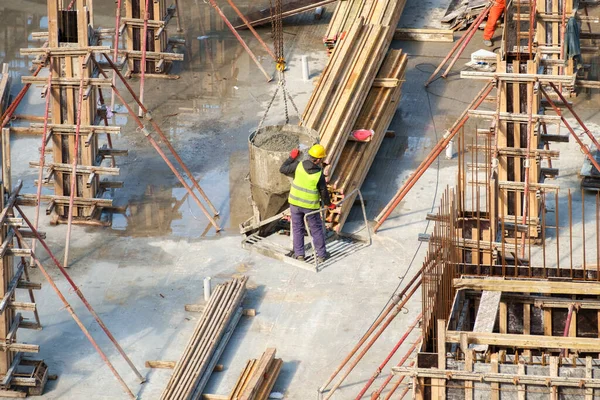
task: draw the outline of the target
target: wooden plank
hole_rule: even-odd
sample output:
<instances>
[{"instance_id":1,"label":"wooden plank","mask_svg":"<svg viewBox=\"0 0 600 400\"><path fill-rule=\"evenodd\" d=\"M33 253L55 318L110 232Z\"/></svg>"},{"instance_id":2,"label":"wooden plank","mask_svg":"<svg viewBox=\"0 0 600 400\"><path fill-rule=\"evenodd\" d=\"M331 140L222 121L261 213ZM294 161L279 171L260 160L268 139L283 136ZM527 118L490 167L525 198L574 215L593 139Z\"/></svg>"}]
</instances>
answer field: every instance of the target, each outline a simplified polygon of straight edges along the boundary
<instances>
[{"instance_id":1,"label":"wooden plank","mask_svg":"<svg viewBox=\"0 0 600 400\"><path fill-rule=\"evenodd\" d=\"M174 369L176 364L176 361L165 361L153 360L149 360L145 362L145 366L146 368L167 369Z\"/></svg>"},{"instance_id":2,"label":"wooden plank","mask_svg":"<svg viewBox=\"0 0 600 400\"><path fill-rule=\"evenodd\" d=\"M263 354L259 360L257 367L254 373L250 379L245 389L239 398L239 400L252 400L254 395L256 394L262 382L267 371L275 356L276 350L275 348L268 348Z\"/></svg>"},{"instance_id":3,"label":"wooden plank","mask_svg":"<svg viewBox=\"0 0 600 400\"><path fill-rule=\"evenodd\" d=\"M519 279L514 279L492 280L476 278L458 278L453 281L454 288L457 289L492 290L497 290L510 293L520 293L563 294L568 294L575 295L584 293L587 295L600 295L600 283L596 282L562 282L537 279L533 280Z\"/></svg>"},{"instance_id":4,"label":"wooden plank","mask_svg":"<svg viewBox=\"0 0 600 400\"><path fill-rule=\"evenodd\" d=\"M547 337L538 335L503 334L497 333L463 332L464 331L446 331L446 341L450 343L460 343L461 335L466 335L468 343L483 344L531 349L558 349L567 348L582 351L596 352L600 351L600 340L593 338L553 337L550 342Z\"/></svg>"},{"instance_id":5,"label":"wooden plank","mask_svg":"<svg viewBox=\"0 0 600 400\"><path fill-rule=\"evenodd\" d=\"M393 40L412 41L435 42L441 42L452 43L454 40L454 31L449 29L439 29L405 28L397 28L394 33Z\"/></svg>"},{"instance_id":6,"label":"wooden plank","mask_svg":"<svg viewBox=\"0 0 600 400\"><path fill-rule=\"evenodd\" d=\"M500 306L500 325L502 328L502 320L506 318L506 303L500 303L502 292L494 291L484 291L481 296L477 313L473 329L474 332L493 332L493 331ZM477 352L487 352L488 346L484 345L474 345L469 347Z\"/></svg>"}]
</instances>

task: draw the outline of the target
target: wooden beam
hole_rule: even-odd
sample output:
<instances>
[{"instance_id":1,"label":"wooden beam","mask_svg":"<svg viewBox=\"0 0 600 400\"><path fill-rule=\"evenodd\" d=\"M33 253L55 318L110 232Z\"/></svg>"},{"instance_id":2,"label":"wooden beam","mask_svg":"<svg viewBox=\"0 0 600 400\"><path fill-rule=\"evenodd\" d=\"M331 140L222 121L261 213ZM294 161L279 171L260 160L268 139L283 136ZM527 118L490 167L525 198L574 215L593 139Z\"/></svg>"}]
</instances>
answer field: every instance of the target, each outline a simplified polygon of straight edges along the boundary
<instances>
[{"instance_id":1,"label":"wooden beam","mask_svg":"<svg viewBox=\"0 0 600 400\"><path fill-rule=\"evenodd\" d=\"M600 282L564 282L535 279L516 279L492 280L477 278L458 278L453 281L454 289L492 290L513 293L533 293L550 294L593 295L595 296L600 295Z\"/></svg>"},{"instance_id":2,"label":"wooden beam","mask_svg":"<svg viewBox=\"0 0 600 400\"><path fill-rule=\"evenodd\" d=\"M446 370L423 368L417 368L405 366L392 367L392 371L395 375L424 378L437 378L484 383L498 383L515 385L516 384L535 386L546 386L581 388L600 388L600 379L595 379L576 377L556 377L541 375L520 375L517 381L514 374L487 372L471 372L459 370Z\"/></svg>"},{"instance_id":3,"label":"wooden beam","mask_svg":"<svg viewBox=\"0 0 600 400\"><path fill-rule=\"evenodd\" d=\"M403 28L396 28L394 35L394 40L411 41L434 42L441 42L452 43L454 40L454 31L449 29Z\"/></svg>"},{"instance_id":4,"label":"wooden beam","mask_svg":"<svg viewBox=\"0 0 600 400\"><path fill-rule=\"evenodd\" d=\"M518 348L525 349L557 349L568 348L574 350L594 352L600 351L600 340L593 338L564 337L552 336L551 341L547 336L535 335L507 334L480 332L446 331L446 341L450 343L460 343L461 337L466 337L469 344L483 344Z\"/></svg>"},{"instance_id":5,"label":"wooden beam","mask_svg":"<svg viewBox=\"0 0 600 400\"><path fill-rule=\"evenodd\" d=\"M497 79L501 81L514 82L539 82L543 84L554 83L560 83L573 86L576 78L575 76L557 75L533 74L505 73L473 71L461 71L461 78L480 80L484 80L488 81L493 79Z\"/></svg>"},{"instance_id":6,"label":"wooden beam","mask_svg":"<svg viewBox=\"0 0 600 400\"><path fill-rule=\"evenodd\" d=\"M520 114L515 113L503 112L497 113L496 111L476 110L469 110L468 114L470 117L483 118L494 120L498 118L503 121L520 122L527 123L529 118L527 114ZM533 117L533 122L543 122L552 124L553 123L557 124L562 121L560 116L539 114L535 114Z\"/></svg>"}]
</instances>

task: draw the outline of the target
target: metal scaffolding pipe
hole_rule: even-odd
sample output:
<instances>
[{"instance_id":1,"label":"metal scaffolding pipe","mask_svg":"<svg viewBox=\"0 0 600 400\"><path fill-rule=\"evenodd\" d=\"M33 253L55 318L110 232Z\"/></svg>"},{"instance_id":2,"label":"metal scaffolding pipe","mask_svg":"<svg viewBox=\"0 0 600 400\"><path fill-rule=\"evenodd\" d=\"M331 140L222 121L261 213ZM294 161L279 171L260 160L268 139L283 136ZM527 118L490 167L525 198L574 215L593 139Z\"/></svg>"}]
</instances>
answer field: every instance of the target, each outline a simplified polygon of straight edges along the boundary
<instances>
[{"instance_id":1,"label":"metal scaffolding pipe","mask_svg":"<svg viewBox=\"0 0 600 400\"><path fill-rule=\"evenodd\" d=\"M332 381L370 336L381 323L389 313L393 311L394 307L397 305L408 290L417 280L421 278L423 271L422 267L415 275L402 291L402 292L394 294L390 300L391 302L383 312L379 316L376 320L344 359L319 390L320 393L324 392Z\"/></svg>"},{"instance_id":2,"label":"metal scaffolding pipe","mask_svg":"<svg viewBox=\"0 0 600 400\"><path fill-rule=\"evenodd\" d=\"M571 126L563 116L560 110L548 95L545 91L541 85L539 88L541 92L554 110L560 117L565 126L569 131L581 148L586 156L598 171L600 171L600 166L593 156L590 152L588 148L581 140L575 132Z\"/></svg>"},{"instance_id":3,"label":"metal scaffolding pipe","mask_svg":"<svg viewBox=\"0 0 600 400\"><path fill-rule=\"evenodd\" d=\"M570 112L584 131L588 137L594 144L599 151L600 149L600 144L575 111L560 91L554 84L555 83L549 82L550 85L559 97L565 106Z\"/></svg>"},{"instance_id":4,"label":"metal scaffolding pipe","mask_svg":"<svg viewBox=\"0 0 600 400\"><path fill-rule=\"evenodd\" d=\"M245 16L244 16L233 2L232 0L227 0L229 4L236 13L244 23L245 25L252 33L259 42L271 57L276 61L276 57L272 50L269 48L256 31L249 22Z\"/></svg>"},{"instance_id":5,"label":"metal scaffolding pipe","mask_svg":"<svg viewBox=\"0 0 600 400\"><path fill-rule=\"evenodd\" d=\"M188 184L158 145L144 126L140 119L130 106L129 106L116 87L112 86L113 91L126 108L135 121L139 128L157 152L169 167L186 190L192 197L202 211L217 231L220 231L221 229L214 219L209 213ZM92 57L101 74L105 77L107 77L106 73L101 68L95 59ZM158 126L151 119L150 121L155 128ZM106 59L111 63L109 58L105 55ZM136 101L141 104L136 96ZM117 71L120 77L121 77L121 73ZM162 133L161 138L165 135L159 130ZM167 139L165 143L169 143ZM182 160L179 164L183 164ZM178 160L181 160L177 155ZM195 180L191 179L196 183Z\"/></svg>"},{"instance_id":6,"label":"metal scaffolding pipe","mask_svg":"<svg viewBox=\"0 0 600 400\"><path fill-rule=\"evenodd\" d=\"M210 3L215 9L219 15L242 46L267 79L267 82L269 82L273 79L264 69L256 57L240 35L239 34L218 6L214 0L209 0Z\"/></svg>"},{"instance_id":7,"label":"metal scaffolding pipe","mask_svg":"<svg viewBox=\"0 0 600 400\"><path fill-rule=\"evenodd\" d=\"M464 34L467 36L460 46L457 52L445 71L441 76L444 78L446 78L451 69L454 65L474 35L478 28L478 27L489 12L492 6L492 2L489 2L487 6L483 9L471 27L472 29Z\"/></svg>"},{"instance_id":8,"label":"metal scaffolding pipe","mask_svg":"<svg viewBox=\"0 0 600 400\"><path fill-rule=\"evenodd\" d=\"M420 288L422 281L420 278L419 280L412 289L400 303L396 306L387 319L366 346L350 365L349 367L340 379L332 388L328 393L324 400L329 400L351 372L390 324L402 309L415 292Z\"/></svg>"},{"instance_id":9,"label":"metal scaffolding pipe","mask_svg":"<svg viewBox=\"0 0 600 400\"><path fill-rule=\"evenodd\" d=\"M407 338L423 317L422 311L415 319L412 324L408 327L406 331L389 353L376 370L370 379L366 383L362 389L356 397L355 400L360 400L375 380L381 373L387 364Z\"/></svg>"},{"instance_id":10,"label":"metal scaffolding pipe","mask_svg":"<svg viewBox=\"0 0 600 400\"><path fill-rule=\"evenodd\" d=\"M376 218L377 223L374 228L374 232L376 232L419 179L440 154L459 131L469 118L468 113L470 109L475 109L483 102L494 86L494 82L490 81L478 94L477 96L462 114L452 127L436 145L422 162L414 173L408 179L399 190L394 197Z\"/></svg>"},{"instance_id":11,"label":"metal scaffolding pipe","mask_svg":"<svg viewBox=\"0 0 600 400\"><path fill-rule=\"evenodd\" d=\"M113 344L119 353L128 364L137 377L141 384L147 380L142 376L128 356L126 354L115 338L91 305L87 300L77 285L72 279L66 270L54 255L39 233L34 227L20 207L21 206L15 205L15 207L23 220L30 229L35 237L46 251L49 256L66 279L69 284L101 328Z\"/></svg>"},{"instance_id":12,"label":"metal scaffolding pipe","mask_svg":"<svg viewBox=\"0 0 600 400\"><path fill-rule=\"evenodd\" d=\"M13 101L7 108L1 118L1 122L0 129L4 128L8 123L12 117L18 106L31 86L28 82L21 90L17 95ZM33 77L37 76L43 67L44 63L40 63L37 68L32 75Z\"/></svg>"},{"instance_id":13,"label":"metal scaffolding pipe","mask_svg":"<svg viewBox=\"0 0 600 400\"><path fill-rule=\"evenodd\" d=\"M395 366L402 366L414 351L421 342L423 336L419 336L419 337L412 345L402 358ZM390 382L394 375L392 372L388 376L376 391L371 394L371 400L378 400L381 394L385 388ZM388 398L396 390L392 389L388 395Z\"/></svg>"},{"instance_id":14,"label":"metal scaffolding pipe","mask_svg":"<svg viewBox=\"0 0 600 400\"><path fill-rule=\"evenodd\" d=\"M204 191L195 179L192 173L188 168L174 148L168 138L157 123L153 120L148 111L123 76L119 70L118 72L116 65L104 54L105 58L109 64L116 72L122 82L132 96L134 100L142 109L151 124L178 163L192 182L194 186L207 203L214 216L220 215L218 211L214 206ZM107 76L100 67L95 59L93 58L94 61L104 76ZM112 87L116 89L116 86Z\"/></svg>"},{"instance_id":15,"label":"metal scaffolding pipe","mask_svg":"<svg viewBox=\"0 0 600 400\"><path fill-rule=\"evenodd\" d=\"M57 286L55 282L35 255L35 253L31 252L31 257L38 268L64 305L66 309L89 341L116 378L129 398L136 399L136 397L129 388L105 354L77 315L68 301ZM20 240L25 249L29 249L29 246L25 243L21 234L18 229L14 229L15 234ZM36 235L40 235L36 232L30 224L30 227ZM24 215L19 208L19 212L23 217Z\"/></svg>"}]
</instances>

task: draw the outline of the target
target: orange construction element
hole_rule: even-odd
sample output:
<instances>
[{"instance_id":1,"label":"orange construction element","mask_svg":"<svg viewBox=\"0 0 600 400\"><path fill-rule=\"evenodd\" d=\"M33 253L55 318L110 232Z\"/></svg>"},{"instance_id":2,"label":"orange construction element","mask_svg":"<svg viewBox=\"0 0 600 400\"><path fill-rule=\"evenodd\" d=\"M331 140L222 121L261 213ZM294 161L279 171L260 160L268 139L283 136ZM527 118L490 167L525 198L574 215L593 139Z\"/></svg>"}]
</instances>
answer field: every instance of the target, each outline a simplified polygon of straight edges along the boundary
<instances>
[{"instance_id":1,"label":"orange construction element","mask_svg":"<svg viewBox=\"0 0 600 400\"><path fill-rule=\"evenodd\" d=\"M495 0L494 4L490 10L487 21L484 31L483 38L485 40L491 40L495 30L497 22L500 17L504 11L506 6L505 0Z\"/></svg>"}]
</instances>

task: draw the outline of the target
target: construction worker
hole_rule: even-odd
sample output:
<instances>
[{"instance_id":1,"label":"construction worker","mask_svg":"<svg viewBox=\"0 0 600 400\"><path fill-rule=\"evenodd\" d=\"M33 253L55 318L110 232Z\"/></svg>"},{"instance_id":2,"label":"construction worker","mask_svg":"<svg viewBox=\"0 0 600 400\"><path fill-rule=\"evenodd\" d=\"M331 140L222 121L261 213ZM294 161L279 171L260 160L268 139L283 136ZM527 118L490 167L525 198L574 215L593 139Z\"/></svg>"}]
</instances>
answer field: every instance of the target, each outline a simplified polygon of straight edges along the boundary
<instances>
[{"instance_id":1,"label":"construction worker","mask_svg":"<svg viewBox=\"0 0 600 400\"><path fill-rule=\"evenodd\" d=\"M305 215L321 208L320 201L326 206L333 210L336 206L331 203L322 167L326 153L324 147L319 144L315 144L308 151L309 158L301 162L298 158L300 152L297 148L292 150L289 157L280 168L280 172L289 176L294 176L288 199L291 214L294 258L303 262L305 256L304 241L306 230L304 219ZM324 230L320 212L307 216L307 220L319 262L324 262L328 257L326 250Z\"/></svg>"},{"instance_id":2,"label":"construction worker","mask_svg":"<svg viewBox=\"0 0 600 400\"><path fill-rule=\"evenodd\" d=\"M494 0L494 3L490 10L484 30L483 38L483 42L485 46L489 47L493 46L492 38L494 34L496 27L497 22L502 14L505 10L505 0Z\"/></svg>"}]
</instances>

